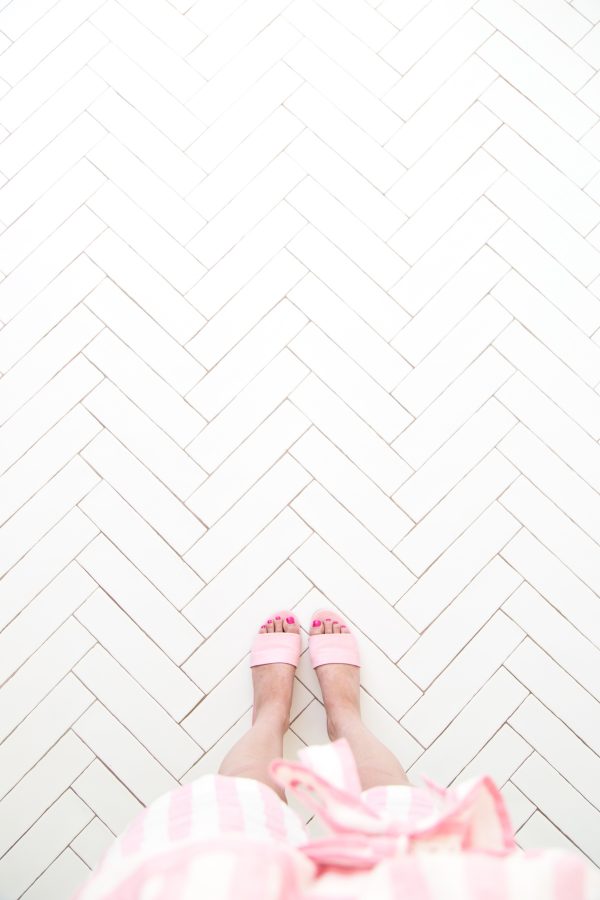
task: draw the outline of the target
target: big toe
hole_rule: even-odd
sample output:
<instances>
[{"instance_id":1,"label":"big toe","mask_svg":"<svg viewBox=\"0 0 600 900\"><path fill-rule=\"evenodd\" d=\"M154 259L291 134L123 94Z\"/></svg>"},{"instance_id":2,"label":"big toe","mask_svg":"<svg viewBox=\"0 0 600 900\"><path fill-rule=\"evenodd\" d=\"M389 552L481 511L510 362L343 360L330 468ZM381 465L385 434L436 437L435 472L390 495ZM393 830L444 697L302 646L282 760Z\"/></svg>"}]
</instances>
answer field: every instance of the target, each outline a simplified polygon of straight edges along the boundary
<instances>
[{"instance_id":1,"label":"big toe","mask_svg":"<svg viewBox=\"0 0 600 900\"><path fill-rule=\"evenodd\" d=\"M287 610L282 612L282 623L283 631L289 633L299 633L299 625L294 614L290 611Z\"/></svg>"}]
</instances>

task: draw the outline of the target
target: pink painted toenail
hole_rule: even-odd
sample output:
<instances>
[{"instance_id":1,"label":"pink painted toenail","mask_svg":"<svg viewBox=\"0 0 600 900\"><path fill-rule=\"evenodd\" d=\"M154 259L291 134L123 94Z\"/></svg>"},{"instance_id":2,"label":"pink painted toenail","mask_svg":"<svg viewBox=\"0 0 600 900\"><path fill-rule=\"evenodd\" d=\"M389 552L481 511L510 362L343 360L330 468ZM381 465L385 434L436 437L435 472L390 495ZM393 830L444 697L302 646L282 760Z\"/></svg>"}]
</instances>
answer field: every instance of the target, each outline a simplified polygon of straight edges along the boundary
<instances>
[{"instance_id":1,"label":"pink painted toenail","mask_svg":"<svg viewBox=\"0 0 600 900\"><path fill-rule=\"evenodd\" d=\"M339 624L337 620L333 620L332 624Z\"/></svg>"},{"instance_id":2,"label":"pink painted toenail","mask_svg":"<svg viewBox=\"0 0 600 900\"><path fill-rule=\"evenodd\" d=\"M271 624L274 622L272 621L274 620L270 619L266 621L269 623L267 624Z\"/></svg>"},{"instance_id":3,"label":"pink painted toenail","mask_svg":"<svg viewBox=\"0 0 600 900\"><path fill-rule=\"evenodd\" d=\"M330 618L326 618L325 621L328 622L332 620Z\"/></svg>"},{"instance_id":4,"label":"pink painted toenail","mask_svg":"<svg viewBox=\"0 0 600 900\"><path fill-rule=\"evenodd\" d=\"M313 627L318 627L321 625L321 621L317 619L315 619L312 624Z\"/></svg>"},{"instance_id":5,"label":"pink painted toenail","mask_svg":"<svg viewBox=\"0 0 600 900\"><path fill-rule=\"evenodd\" d=\"M277 615L276 617L275 615L275 620L280 620L281 617Z\"/></svg>"},{"instance_id":6,"label":"pink painted toenail","mask_svg":"<svg viewBox=\"0 0 600 900\"><path fill-rule=\"evenodd\" d=\"M292 624L295 622L295 618L292 616L288 616L290 617L286 617L286 621L288 624Z\"/></svg>"}]
</instances>

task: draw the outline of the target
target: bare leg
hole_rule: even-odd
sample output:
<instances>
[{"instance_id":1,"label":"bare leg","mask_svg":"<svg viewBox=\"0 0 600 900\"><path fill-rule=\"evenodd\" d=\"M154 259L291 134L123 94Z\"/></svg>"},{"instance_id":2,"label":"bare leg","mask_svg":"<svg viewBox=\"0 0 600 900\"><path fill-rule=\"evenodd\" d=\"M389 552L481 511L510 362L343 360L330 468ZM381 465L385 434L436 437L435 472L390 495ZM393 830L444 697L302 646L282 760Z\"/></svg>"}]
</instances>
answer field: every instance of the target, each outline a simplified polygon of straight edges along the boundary
<instances>
[{"instance_id":1,"label":"bare leg","mask_svg":"<svg viewBox=\"0 0 600 900\"><path fill-rule=\"evenodd\" d=\"M288 727L295 669L291 664L279 663L253 667L252 672L254 688L254 713L252 727L231 749L222 762L219 773L223 775L253 778L271 787L285 801L285 794L269 776L268 767L272 759L283 756L283 737ZM298 623L275 618L260 629L260 633L289 632L299 632Z\"/></svg>"},{"instance_id":2,"label":"bare leg","mask_svg":"<svg viewBox=\"0 0 600 900\"><path fill-rule=\"evenodd\" d=\"M408 778L400 763L388 748L378 740L362 722L360 712L359 671L358 667L344 664L328 664L317 667L316 671L320 684L327 715L328 734L332 741L343 737L348 741L356 761L363 790L382 785L409 784ZM310 634L329 633L342 633L350 631L345 626L341 626L333 619L326 618L324 622L314 619Z\"/></svg>"}]
</instances>

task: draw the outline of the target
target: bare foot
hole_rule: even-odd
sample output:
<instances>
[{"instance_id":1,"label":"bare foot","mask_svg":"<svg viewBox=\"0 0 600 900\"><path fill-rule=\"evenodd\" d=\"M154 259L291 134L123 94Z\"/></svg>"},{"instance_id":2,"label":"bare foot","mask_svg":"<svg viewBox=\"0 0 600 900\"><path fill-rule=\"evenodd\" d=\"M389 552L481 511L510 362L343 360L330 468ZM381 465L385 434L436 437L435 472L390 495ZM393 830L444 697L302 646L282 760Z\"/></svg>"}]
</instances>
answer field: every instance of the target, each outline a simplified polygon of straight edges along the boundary
<instances>
[{"instance_id":1,"label":"bare foot","mask_svg":"<svg viewBox=\"0 0 600 900\"><path fill-rule=\"evenodd\" d=\"M273 663L251 667L254 691L253 724L259 717L272 719L273 726L284 731L288 728L295 670L293 665L285 663ZM299 626L293 614L288 611L283 611L282 616L278 615L271 617L258 631L262 634L272 634L284 632L291 633L299 633Z\"/></svg>"},{"instance_id":2,"label":"bare foot","mask_svg":"<svg viewBox=\"0 0 600 900\"><path fill-rule=\"evenodd\" d=\"M349 722L360 717L360 670L358 666L346 664L331 663L319 666L315 669L320 685L327 718L327 729L330 740L335 740L342 735ZM311 624L310 635L323 634L339 634L350 633L350 629L337 621L333 612L319 611L315 616Z\"/></svg>"}]
</instances>

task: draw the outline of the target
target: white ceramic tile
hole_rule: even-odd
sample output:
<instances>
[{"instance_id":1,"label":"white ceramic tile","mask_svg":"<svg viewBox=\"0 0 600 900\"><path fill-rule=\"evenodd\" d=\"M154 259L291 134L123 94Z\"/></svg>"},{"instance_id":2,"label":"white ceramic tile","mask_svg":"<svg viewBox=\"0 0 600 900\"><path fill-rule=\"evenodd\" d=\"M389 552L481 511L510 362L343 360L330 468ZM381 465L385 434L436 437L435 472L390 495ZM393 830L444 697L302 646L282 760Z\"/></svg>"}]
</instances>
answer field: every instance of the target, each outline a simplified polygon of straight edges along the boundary
<instances>
[{"instance_id":1,"label":"white ceramic tile","mask_svg":"<svg viewBox=\"0 0 600 900\"><path fill-rule=\"evenodd\" d=\"M289 606L301 622L303 644L283 754L292 759L306 743L326 741L326 714L305 643L313 611L330 605L355 631L361 654L361 708L364 721L412 774L454 785L487 772L500 786L520 847L558 846L599 863L600 594L600 15L595 0L48 0L0 0L0 807L0 890L3 900L64 900L75 893L111 842L149 801L178 784L214 771L251 722L250 640L266 616Z\"/></svg>"}]
</instances>

